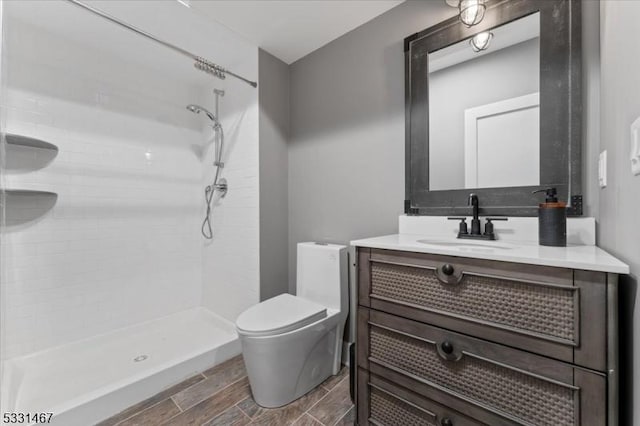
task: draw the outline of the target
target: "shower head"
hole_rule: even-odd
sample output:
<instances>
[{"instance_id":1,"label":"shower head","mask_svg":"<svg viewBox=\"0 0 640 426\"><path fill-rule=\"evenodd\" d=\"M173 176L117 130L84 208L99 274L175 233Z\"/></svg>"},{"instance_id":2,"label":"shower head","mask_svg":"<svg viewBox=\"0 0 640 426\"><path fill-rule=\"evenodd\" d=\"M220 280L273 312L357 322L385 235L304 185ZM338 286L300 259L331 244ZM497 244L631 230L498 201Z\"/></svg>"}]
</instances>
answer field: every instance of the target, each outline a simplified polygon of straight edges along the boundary
<instances>
[{"instance_id":1,"label":"shower head","mask_svg":"<svg viewBox=\"0 0 640 426\"><path fill-rule=\"evenodd\" d=\"M198 105L193 104L189 104L186 108L190 111L194 113L198 114L202 111L210 120L216 124L219 124L217 117L212 113L205 108Z\"/></svg>"}]
</instances>

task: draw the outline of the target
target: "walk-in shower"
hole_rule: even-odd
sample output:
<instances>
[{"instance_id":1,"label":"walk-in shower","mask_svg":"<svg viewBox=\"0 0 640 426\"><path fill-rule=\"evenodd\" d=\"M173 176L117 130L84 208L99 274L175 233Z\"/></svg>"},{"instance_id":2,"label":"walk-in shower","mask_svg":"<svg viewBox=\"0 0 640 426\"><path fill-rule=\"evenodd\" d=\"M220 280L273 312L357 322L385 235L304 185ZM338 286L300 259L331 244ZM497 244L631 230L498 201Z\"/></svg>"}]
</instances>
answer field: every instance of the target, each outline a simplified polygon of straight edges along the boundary
<instances>
[{"instance_id":1,"label":"walk-in shower","mask_svg":"<svg viewBox=\"0 0 640 426\"><path fill-rule=\"evenodd\" d=\"M199 12L169 1L121 2L88 2L94 11L65 0L0 1L1 27L0 131L0 146L0 172L8 220L0 225L0 344L1 354L0 413L52 413L52 426L87 426L95 424L161 391L220 363L241 352L234 322L240 312L259 301L259 217L258 94L251 83L258 74L258 48ZM211 68L211 73L194 64L192 56L166 45L179 46L230 67L246 80L233 78L227 68ZM219 200L225 189L225 178L233 184L228 197ZM205 242L199 230L216 237Z\"/></svg>"},{"instance_id":2,"label":"walk-in shower","mask_svg":"<svg viewBox=\"0 0 640 426\"><path fill-rule=\"evenodd\" d=\"M204 219L201 228L202 235L207 239L213 239L213 227L211 222L212 204L215 193L219 191L221 199L225 197L228 190L228 185L226 179L220 177L220 172L224 165L222 158L224 150L224 131L221 123L219 119L219 99L226 93L222 90L214 89L215 101L215 114L203 107L198 105L192 104L187 105L187 110L197 114L203 113L213 122L212 126L214 134L214 165L216 169L213 182L205 187L205 198L206 210Z\"/></svg>"}]
</instances>

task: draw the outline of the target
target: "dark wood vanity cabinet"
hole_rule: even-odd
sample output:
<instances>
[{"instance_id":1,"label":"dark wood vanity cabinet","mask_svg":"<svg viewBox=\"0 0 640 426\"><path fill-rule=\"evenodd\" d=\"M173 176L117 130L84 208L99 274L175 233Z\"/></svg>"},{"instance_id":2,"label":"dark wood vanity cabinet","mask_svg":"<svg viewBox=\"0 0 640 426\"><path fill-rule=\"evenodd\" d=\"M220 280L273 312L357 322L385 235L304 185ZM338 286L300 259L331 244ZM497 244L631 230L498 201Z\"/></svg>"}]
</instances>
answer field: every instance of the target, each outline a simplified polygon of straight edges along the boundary
<instances>
[{"instance_id":1,"label":"dark wood vanity cabinet","mask_svg":"<svg viewBox=\"0 0 640 426\"><path fill-rule=\"evenodd\" d=\"M398 251L358 248L357 401L358 425L422 425L445 426L468 425L617 425L617 275L608 273Z\"/></svg>"}]
</instances>

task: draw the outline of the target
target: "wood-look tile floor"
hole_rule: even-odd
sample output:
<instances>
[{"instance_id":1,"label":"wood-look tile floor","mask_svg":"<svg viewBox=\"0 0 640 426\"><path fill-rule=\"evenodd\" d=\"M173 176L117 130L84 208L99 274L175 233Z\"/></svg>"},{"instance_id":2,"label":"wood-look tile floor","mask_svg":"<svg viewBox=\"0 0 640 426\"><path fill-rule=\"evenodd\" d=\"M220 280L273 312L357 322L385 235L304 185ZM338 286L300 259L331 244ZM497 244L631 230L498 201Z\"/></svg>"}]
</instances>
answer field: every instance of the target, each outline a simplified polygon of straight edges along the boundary
<instances>
[{"instance_id":1,"label":"wood-look tile floor","mask_svg":"<svg viewBox=\"0 0 640 426\"><path fill-rule=\"evenodd\" d=\"M242 356L237 356L196 376L192 377L141 402L102 422L98 426L223 426L265 425L272 426L341 426L354 425L355 411L350 399L349 388L348 369L344 366L339 374L328 379L318 387L299 399L284 407L269 409L258 406L252 398Z\"/></svg>"}]
</instances>

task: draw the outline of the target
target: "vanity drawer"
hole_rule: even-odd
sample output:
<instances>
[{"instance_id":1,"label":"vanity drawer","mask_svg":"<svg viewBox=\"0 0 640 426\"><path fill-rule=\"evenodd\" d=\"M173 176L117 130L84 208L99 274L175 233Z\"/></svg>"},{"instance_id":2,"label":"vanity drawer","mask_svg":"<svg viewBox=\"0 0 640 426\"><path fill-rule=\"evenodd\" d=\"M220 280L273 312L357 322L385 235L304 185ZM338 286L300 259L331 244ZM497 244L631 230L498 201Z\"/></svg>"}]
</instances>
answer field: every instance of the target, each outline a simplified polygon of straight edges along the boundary
<instances>
[{"instance_id":1,"label":"vanity drawer","mask_svg":"<svg viewBox=\"0 0 640 426\"><path fill-rule=\"evenodd\" d=\"M453 409L417 394L408 389L386 380L381 376L370 374L367 370L359 369L357 374L359 391L357 404L358 410L357 417L359 426L372 425L397 426L439 426L443 425L460 426L480 426L484 425Z\"/></svg>"},{"instance_id":2,"label":"vanity drawer","mask_svg":"<svg viewBox=\"0 0 640 426\"><path fill-rule=\"evenodd\" d=\"M410 388L428 398L435 399L434 394L451 398L470 405L501 419L500 424L490 420L488 424L557 425L606 425L606 376L547 358L374 310L359 307L358 322L359 366L373 373L385 370L397 375L395 382L411 383ZM446 406L455 407L454 403L448 402Z\"/></svg>"},{"instance_id":3,"label":"vanity drawer","mask_svg":"<svg viewBox=\"0 0 640 426\"><path fill-rule=\"evenodd\" d=\"M606 371L606 274L595 272L456 257L373 249L359 249L359 304L496 342L503 343L533 352L601 371ZM580 325L588 322L589 326L585 331Z\"/></svg>"}]
</instances>

